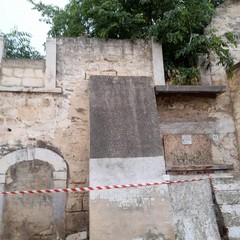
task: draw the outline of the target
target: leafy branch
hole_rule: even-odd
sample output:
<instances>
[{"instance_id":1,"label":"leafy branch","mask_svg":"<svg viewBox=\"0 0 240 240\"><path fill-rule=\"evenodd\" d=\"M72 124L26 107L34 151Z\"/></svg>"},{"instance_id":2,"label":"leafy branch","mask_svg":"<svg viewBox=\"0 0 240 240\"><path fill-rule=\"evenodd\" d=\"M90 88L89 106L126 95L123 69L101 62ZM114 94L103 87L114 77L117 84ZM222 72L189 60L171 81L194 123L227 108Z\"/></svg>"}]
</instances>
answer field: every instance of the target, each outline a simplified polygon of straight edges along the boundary
<instances>
[{"instance_id":1,"label":"leafy branch","mask_svg":"<svg viewBox=\"0 0 240 240\"><path fill-rule=\"evenodd\" d=\"M6 57L9 58L21 58L38 59L42 59L43 57L39 52L32 47L30 43L31 41L31 36L29 33L18 31L19 30L15 27L9 32L11 33L3 34L3 35L5 46Z\"/></svg>"}]
</instances>

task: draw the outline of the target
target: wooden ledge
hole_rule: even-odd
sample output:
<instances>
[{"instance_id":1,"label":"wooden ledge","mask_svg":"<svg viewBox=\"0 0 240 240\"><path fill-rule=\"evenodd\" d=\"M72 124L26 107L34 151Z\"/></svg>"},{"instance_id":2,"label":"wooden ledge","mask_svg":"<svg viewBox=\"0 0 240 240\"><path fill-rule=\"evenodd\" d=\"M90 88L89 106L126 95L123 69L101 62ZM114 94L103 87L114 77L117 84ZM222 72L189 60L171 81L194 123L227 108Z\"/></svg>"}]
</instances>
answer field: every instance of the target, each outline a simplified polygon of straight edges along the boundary
<instances>
[{"instance_id":1,"label":"wooden ledge","mask_svg":"<svg viewBox=\"0 0 240 240\"><path fill-rule=\"evenodd\" d=\"M193 165L179 166L175 166L168 168L167 167L167 172L176 172L174 173L181 172L185 172L202 171L206 172L209 171L218 171L229 170L233 170L234 168L233 164L210 164L208 165Z\"/></svg>"}]
</instances>

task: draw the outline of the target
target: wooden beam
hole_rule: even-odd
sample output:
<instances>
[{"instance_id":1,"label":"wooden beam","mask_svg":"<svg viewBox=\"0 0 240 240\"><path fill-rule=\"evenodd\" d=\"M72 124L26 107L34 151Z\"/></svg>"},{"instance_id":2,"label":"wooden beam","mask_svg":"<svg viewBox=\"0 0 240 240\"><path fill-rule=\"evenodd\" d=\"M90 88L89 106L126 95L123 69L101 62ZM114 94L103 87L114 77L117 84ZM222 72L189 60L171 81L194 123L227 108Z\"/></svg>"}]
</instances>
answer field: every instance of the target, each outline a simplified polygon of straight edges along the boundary
<instances>
[{"instance_id":1,"label":"wooden beam","mask_svg":"<svg viewBox=\"0 0 240 240\"><path fill-rule=\"evenodd\" d=\"M195 171L211 171L228 170L233 170L234 168L233 164L210 164L206 165L193 165L179 166L175 166L168 168L167 167L167 172L178 172Z\"/></svg>"}]
</instances>

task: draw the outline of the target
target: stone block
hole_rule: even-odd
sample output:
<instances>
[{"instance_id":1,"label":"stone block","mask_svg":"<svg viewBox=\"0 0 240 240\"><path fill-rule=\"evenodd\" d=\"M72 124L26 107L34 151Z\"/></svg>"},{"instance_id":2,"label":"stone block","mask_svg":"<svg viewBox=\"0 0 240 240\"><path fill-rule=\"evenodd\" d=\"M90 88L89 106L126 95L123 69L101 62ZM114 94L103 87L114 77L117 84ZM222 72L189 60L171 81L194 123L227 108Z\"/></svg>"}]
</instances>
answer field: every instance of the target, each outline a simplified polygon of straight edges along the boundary
<instances>
[{"instance_id":1,"label":"stone block","mask_svg":"<svg viewBox=\"0 0 240 240\"><path fill-rule=\"evenodd\" d=\"M86 230L87 230L88 226L88 213L84 212L74 212L72 213L67 213L66 215L66 219L67 233L70 234L76 233L79 232Z\"/></svg>"},{"instance_id":2,"label":"stone block","mask_svg":"<svg viewBox=\"0 0 240 240\"><path fill-rule=\"evenodd\" d=\"M240 238L240 225L236 226L230 227L228 228L229 234L228 232L229 240L239 240Z\"/></svg>"},{"instance_id":3,"label":"stone block","mask_svg":"<svg viewBox=\"0 0 240 240\"><path fill-rule=\"evenodd\" d=\"M226 227L239 226L240 226L240 216L235 214L228 213L224 213L222 214L224 221L224 222L226 226Z\"/></svg>"},{"instance_id":4,"label":"stone block","mask_svg":"<svg viewBox=\"0 0 240 240\"><path fill-rule=\"evenodd\" d=\"M44 83L45 87L50 88L55 88L56 84L56 39L52 39L48 38L46 42L46 66L44 79Z\"/></svg>"},{"instance_id":5,"label":"stone block","mask_svg":"<svg viewBox=\"0 0 240 240\"><path fill-rule=\"evenodd\" d=\"M212 160L213 164L223 164L224 162L224 160L221 154L220 149L215 146L216 145L211 144L211 148Z\"/></svg>"},{"instance_id":6,"label":"stone block","mask_svg":"<svg viewBox=\"0 0 240 240\"><path fill-rule=\"evenodd\" d=\"M239 178L217 178L219 179L214 179L212 180L214 188L216 188L217 191L239 191Z\"/></svg>"},{"instance_id":7,"label":"stone block","mask_svg":"<svg viewBox=\"0 0 240 240\"><path fill-rule=\"evenodd\" d=\"M29 78L34 78L35 76L35 72L33 68L25 68L24 71L24 77Z\"/></svg>"},{"instance_id":8,"label":"stone block","mask_svg":"<svg viewBox=\"0 0 240 240\"><path fill-rule=\"evenodd\" d=\"M88 211L89 209L89 194L84 194L83 199L83 209L84 211Z\"/></svg>"},{"instance_id":9,"label":"stone block","mask_svg":"<svg viewBox=\"0 0 240 240\"><path fill-rule=\"evenodd\" d=\"M66 211L69 212L74 212L78 211L79 212L83 210L83 198L84 198L82 193L70 193L72 194L68 194L67 198Z\"/></svg>"},{"instance_id":10,"label":"stone block","mask_svg":"<svg viewBox=\"0 0 240 240\"><path fill-rule=\"evenodd\" d=\"M44 76L44 72L43 69L36 69L34 70L35 72L35 77L38 78L42 78L43 80Z\"/></svg>"},{"instance_id":11,"label":"stone block","mask_svg":"<svg viewBox=\"0 0 240 240\"><path fill-rule=\"evenodd\" d=\"M227 204L231 205L236 204L240 204L240 191L228 190L230 191L215 191L215 195L216 197L217 203L221 205L222 204Z\"/></svg>"},{"instance_id":12,"label":"stone block","mask_svg":"<svg viewBox=\"0 0 240 240\"><path fill-rule=\"evenodd\" d=\"M25 69L34 68L34 69L39 68L44 69L45 63L45 61L43 60L24 59L23 59L4 59L2 63L3 68L4 67L13 68L21 68Z\"/></svg>"},{"instance_id":13,"label":"stone block","mask_svg":"<svg viewBox=\"0 0 240 240\"><path fill-rule=\"evenodd\" d=\"M174 224L175 225L176 239L204 240L208 238L205 236L211 236L211 239L218 240L222 239L220 237L215 215L214 206L212 199L212 194L210 185L208 181L202 181L198 182L192 182L180 184L173 184L169 185L169 190L171 202ZM171 176L171 180L186 179L198 178L202 176L198 175L177 175L175 176Z\"/></svg>"},{"instance_id":14,"label":"stone block","mask_svg":"<svg viewBox=\"0 0 240 240\"><path fill-rule=\"evenodd\" d=\"M24 68L15 68L13 69L14 73L13 75L16 77L20 78L23 77L24 73Z\"/></svg>"},{"instance_id":15,"label":"stone block","mask_svg":"<svg viewBox=\"0 0 240 240\"><path fill-rule=\"evenodd\" d=\"M230 227L233 226L240 226L240 204L231 205L223 204L221 207L221 211L223 215L225 222L226 226Z\"/></svg>"},{"instance_id":16,"label":"stone block","mask_svg":"<svg viewBox=\"0 0 240 240\"><path fill-rule=\"evenodd\" d=\"M66 240L87 240L87 233L88 232L84 231L82 232L81 232L67 236Z\"/></svg>"},{"instance_id":17,"label":"stone block","mask_svg":"<svg viewBox=\"0 0 240 240\"><path fill-rule=\"evenodd\" d=\"M22 81L21 80L20 78L12 77L3 76L1 82L2 85L7 86L21 86Z\"/></svg>"},{"instance_id":18,"label":"stone block","mask_svg":"<svg viewBox=\"0 0 240 240\"><path fill-rule=\"evenodd\" d=\"M43 79L41 78L29 77L26 77L22 78L22 85L25 87L43 87Z\"/></svg>"},{"instance_id":19,"label":"stone block","mask_svg":"<svg viewBox=\"0 0 240 240\"><path fill-rule=\"evenodd\" d=\"M87 152L80 152L80 156L83 160L82 161L78 161L70 162L71 166L71 167L69 170L69 174L70 178L69 179L69 183L74 184L79 184L83 185L87 184L88 178L89 165L88 156L88 152L86 151L87 145L85 145L87 141L87 137L82 137L84 138L80 138L82 143L81 145L84 144L84 148L82 145L81 147L77 145L75 146L78 146L78 151L75 151L77 152L72 154L79 154L79 147ZM70 138L74 144L78 141L79 137L79 135L71 134ZM77 138L73 140L73 136ZM76 132L76 129L73 130Z\"/></svg>"},{"instance_id":20,"label":"stone block","mask_svg":"<svg viewBox=\"0 0 240 240\"><path fill-rule=\"evenodd\" d=\"M1 71L3 76L12 77L13 75L13 68L10 68L2 67L2 71Z\"/></svg>"}]
</instances>

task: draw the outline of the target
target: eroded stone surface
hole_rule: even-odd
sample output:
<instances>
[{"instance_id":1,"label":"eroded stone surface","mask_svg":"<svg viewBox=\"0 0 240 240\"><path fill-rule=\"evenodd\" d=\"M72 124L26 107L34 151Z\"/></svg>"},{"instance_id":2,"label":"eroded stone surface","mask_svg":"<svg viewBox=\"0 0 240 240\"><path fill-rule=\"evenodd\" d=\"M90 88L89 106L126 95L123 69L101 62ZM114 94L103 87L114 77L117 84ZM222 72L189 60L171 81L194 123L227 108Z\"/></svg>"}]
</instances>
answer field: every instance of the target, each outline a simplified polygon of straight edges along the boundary
<instances>
[{"instance_id":1,"label":"eroded stone surface","mask_svg":"<svg viewBox=\"0 0 240 240\"><path fill-rule=\"evenodd\" d=\"M12 197L11 196L4 198L3 221L4 229L1 239L14 239L18 240L25 239L52 239L56 233L54 228L53 207L52 195L20 195ZM23 186L27 189L32 189L53 188L52 170L50 164L37 160L32 161L26 161L14 165L6 172L6 184L5 191L20 190Z\"/></svg>"}]
</instances>

